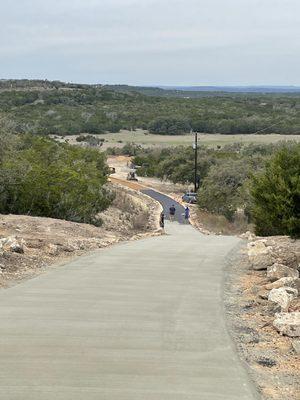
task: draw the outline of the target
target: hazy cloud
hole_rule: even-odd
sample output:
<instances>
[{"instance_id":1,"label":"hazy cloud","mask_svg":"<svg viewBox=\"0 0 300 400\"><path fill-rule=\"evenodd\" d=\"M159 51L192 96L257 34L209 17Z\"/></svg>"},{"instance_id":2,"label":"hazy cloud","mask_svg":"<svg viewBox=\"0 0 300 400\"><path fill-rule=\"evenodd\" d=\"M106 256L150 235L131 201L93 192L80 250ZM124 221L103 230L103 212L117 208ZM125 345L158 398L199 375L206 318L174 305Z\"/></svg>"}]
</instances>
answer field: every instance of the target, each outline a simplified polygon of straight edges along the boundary
<instances>
[{"instance_id":1,"label":"hazy cloud","mask_svg":"<svg viewBox=\"0 0 300 400\"><path fill-rule=\"evenodd\" d=\"M84 82L102 82L140 84L300 84L300 0L160 0L17 0L9 2L0 0L1 12L0 39L0 77L7 78L19 77L56 79Z\"/></svg>"}]
</instances>

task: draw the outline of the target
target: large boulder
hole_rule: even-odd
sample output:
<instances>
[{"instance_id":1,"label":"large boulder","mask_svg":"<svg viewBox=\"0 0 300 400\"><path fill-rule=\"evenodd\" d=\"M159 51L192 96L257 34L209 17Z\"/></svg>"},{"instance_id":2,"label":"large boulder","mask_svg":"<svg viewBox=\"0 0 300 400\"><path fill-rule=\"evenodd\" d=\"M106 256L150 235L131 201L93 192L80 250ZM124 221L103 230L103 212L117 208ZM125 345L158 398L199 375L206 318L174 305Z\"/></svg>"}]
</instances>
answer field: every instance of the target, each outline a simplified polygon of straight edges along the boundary
<instances>
[{"instance_id":1,"label":"large boulder","mask_svg":"<svg viewBox=\"0 0 300 400\"><path fill-rule=\"evenodd\" d=\"M267 267L272 265L274 262L270 248L266 246L264 240L259 240L261 241L250 242L247 247L248 249L248 254L251 265L254 270L262 270L267 269Z\"/></svg>"},{"instance_id":2,"label":"large boulder","mask_svg":"<svg viewBox=\"0 0 300 400\"><path fill-rule=\"evenodd\" d=\"M295 269L294 269L282 264L280 264L276 263L272 265L267 267L267 276L271 281L275 281L281 278L285 277L298 278L299 276L299 272Z\"/></svg>"},{"instance_id":3,"label":"large boulder","mask_svg":"<svg viewBox=\"0 0 300 400\"><path fill-rule=\"evenodd\" d=\"M274 261L271 254L267 253L261 253L254 256L251 256L250 259L251 265L254 270L265 270L270 266L272 265Z\"/></svg>"},{"instance_id":4,"label":"large boulder","mask_svg":"<svg viewBox=\"0 0 300 400\"><path fill-rule=\"evenodd\" d=\"M281 334L286 335L292 337L299 337L300 335L300 311L295 311L297 312L287 313L279 313L275 315L275 319L273 323L273 325Z\"/></svg>"},{"instance_id":5,"label":"large boulder","mask_svg":"<svg viewBox=\"0 0 300 400\"><path fill-rule=\"evenodd\" d=\"M268 251L268 249L266 245L264 240L261 240L257 241L253 241L247 244L248 252L249 256Z\"/></svg>"},{"instance_id":6,"label":"large boulder","mask_svg":"<svg viewBox=\"0 0 300 400\"><path fill-rule=\"evenodd\" d=\"M291 250L288 246L284 247L275 247L273 252L274 258L275 258L277 263L286 265L287 266L294 269L298 269L298 262L296 253L292 251Z\"/></svg>"},{"instance_id":7,"label":"large boulder","mask_svg":"<svg viewBox=\"0 0 300 400\"><path fill-rule=\"evenodd\" d=\"M299 278L287 277L283 277L273 282L266 285L265 284L265 289L269 290L273 289L277 289L283 287L289 287L297 289L298 291L300 290L299 283Z\"/></svg>"},{"instance_id":8,"label":"large boulder","mask_svg":"<svg viewBox=\"0 0 300 400\"><path fill-rule=\"evenodd\" d=\"M297 289L285 287L281 287L283 288L273 289L271 290L268 296L268 300L280 305L282 313L283 312L287 312L289 308L291 301L298 296L298 292Z\"/></svg>"}]
</instances>

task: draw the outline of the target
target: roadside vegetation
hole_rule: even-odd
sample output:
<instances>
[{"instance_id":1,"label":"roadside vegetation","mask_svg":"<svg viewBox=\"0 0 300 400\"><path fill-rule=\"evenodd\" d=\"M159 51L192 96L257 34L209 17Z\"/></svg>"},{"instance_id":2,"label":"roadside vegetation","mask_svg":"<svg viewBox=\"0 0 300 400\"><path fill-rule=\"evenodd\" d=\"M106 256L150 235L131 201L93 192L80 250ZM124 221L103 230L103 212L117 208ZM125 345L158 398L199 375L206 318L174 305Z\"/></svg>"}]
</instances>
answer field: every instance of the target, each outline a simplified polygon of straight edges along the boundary
<instances>
[{"instance_id":1,"label":"roadside vegetation","mask_svg":"<svg viewBox=\"0 0 300 400\"><path fill-rule=\"evenodd\" d=\"M104 154L92 149L82 148L58 143L48 138L29 135L14 136L0 133L0 214L19 214L57 218L77 222L82 222L100 225L101 221L96 215L110 205L113 196L105 187L108 171Z\"/></svg>"},{"instance_id":2,"label":"roadside vegetation","mask_svg":"<svg viewBox=\"0 0 300 400\"><path fill-rule=\"evenodd\" d=\"M264 170L260 173L254 176L251 183L251 192L253 204L252 207L252 214L256 224L256 230L259 235L290 235L294 237L300 237L300 144L292 146L286 146L280 150L268 161Z\"/></svg>"},{"instance_id":3,"label":"roadside vegetation","mask_svg":"<svg viewBox=\"0 0 300 400\"><path fill-rule=\"evenodd\" d=\"M199 147L198 172L200 183L198 194L198 205L200 210L223 216L231 223L238 221L244 225L248 223L255 223L256 233L262 235L277 235L284 234L300 237L300 145L292 142L272 145L246 145L240 144L228 145L218 149L212 149L204 147ZM129 144L121 150L134 157L134 163L139 166L138 170L140 176L155 176L163 180L165 179L191 186L194 179L194 154L191 148L183 147L160 149L143 149L142 147Z\"/></svg>"},{"instance_id":4,"label":"roadside vegetation","mask_svg":"<svg viewBox=\"0 0 300 400\"><path fill-rule=\"evenodd\" d=\"M154 91L155 96L150 96L134 91L122 90L116 91L116 87L112 87L66 84L55 82L23 81L5 82L0 82L0 113L10 126L10 131L14 133L26 133L46 135L68 135L86 133L97 134L109 132L118 132L122 129L128 130L143 129L147 130L151 133L163 135L177 135L188 134L191 130L213 134L251 134L255 133L268 134L272 133L285 134L300 134L300 93L272 94L211 93L201 92L201 98L179 98L172 95L165 97L162 90Z\"/></svg>"}]
</instances>

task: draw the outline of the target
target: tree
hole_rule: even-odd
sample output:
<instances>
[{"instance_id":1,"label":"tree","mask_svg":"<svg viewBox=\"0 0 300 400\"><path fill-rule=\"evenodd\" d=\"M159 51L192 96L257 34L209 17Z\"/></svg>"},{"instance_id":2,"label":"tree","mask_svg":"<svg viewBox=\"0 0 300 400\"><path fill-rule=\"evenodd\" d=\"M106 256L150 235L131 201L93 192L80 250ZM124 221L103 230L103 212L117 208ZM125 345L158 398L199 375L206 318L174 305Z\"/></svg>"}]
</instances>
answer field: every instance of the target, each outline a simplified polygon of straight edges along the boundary
<instances>
[{"instance_id":1,"label":"tree","mask_svg":"<svg viewBox=\"0 0 300 400\"><path fill-rule=\"evenodd\" d=\"M0 167L6 154L11 150L13 146L16 141L16 137L15 136L8 133L10 128L10 125L6 118L2 117L2 115L0 115Z\"/></svg>"},{"instance_id":2,"label":"tree","mask_svg":"<svg viewBox=\"0 0 300 400\"><path fill-rule=\"evenodd\" d=\"M77 222L91 223L97 225L101 224L96 215L108 207L112 199L111 195L103 185L106 183L108 168L106 164L104 155L93 149L86 149L64 144L60 144L48 139L40 137L25 136L20 139L12 155L6 154L0 168L0 213L6 213L25 214L65 219Z\"/></svg>"},{"instance_id":3,"label":"tree","mask_svg":"<svg viewBox=\"0 0 300 400\"><path fill-rule=\"evenodd\" d=\"M289 146L287 145L276 153L267 164L265 171L253 177L253 181L251 187L252 203L251 212L256 225L256 233L260 235L290 235L296 237L300 237L300 144L294 144Z\"/></svg>"},{"instance_id":4,"label":"tree","mask_svg":"<svg viewBox=\"0 0 300 400\"><path fill-rule=\"evenodd\" d=\"M182 134L187 133L191 130L191 126L189 122L185 119L176 118L172 117L160 117L150 122L148 126L150 133L158 134L173 135L178 135Z\"/></svg>"},{"instance_id":5,"label":"tree","mask_svg":"<svg viewBox=\"0 0 300 400\"><path fill-rule=\"evenodd\" d=\"M198 204L200 208L203 208L211 212L224 215L228 220L232 220L235 213L238 208L246 209L246 194L244 189L244 185L248 178L252 167L251 160L239 159L222 162L212 167L211 167L206 178L204 180L198 194Z\"/></svg>"}]
</instances>

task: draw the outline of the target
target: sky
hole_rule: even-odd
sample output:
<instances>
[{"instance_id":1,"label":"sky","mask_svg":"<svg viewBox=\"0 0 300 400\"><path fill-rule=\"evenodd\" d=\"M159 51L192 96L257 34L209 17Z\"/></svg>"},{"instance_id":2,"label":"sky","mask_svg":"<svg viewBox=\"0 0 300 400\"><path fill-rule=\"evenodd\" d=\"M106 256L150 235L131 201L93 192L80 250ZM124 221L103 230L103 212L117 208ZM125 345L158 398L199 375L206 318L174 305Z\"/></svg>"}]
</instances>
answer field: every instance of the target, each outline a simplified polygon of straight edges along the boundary
<instances>
[{"instance_id":1,"label":"sky","mask_svg":"<svg viewBox=\"0 0 300 400\"><path fill-rule=\"evenodd\" d=\"M0 30L0 79L17 78L60 80L69 82L147 85L300 85L300 0L21 0L0 0L1 19Z\"/></svg>"}]
</instances>

